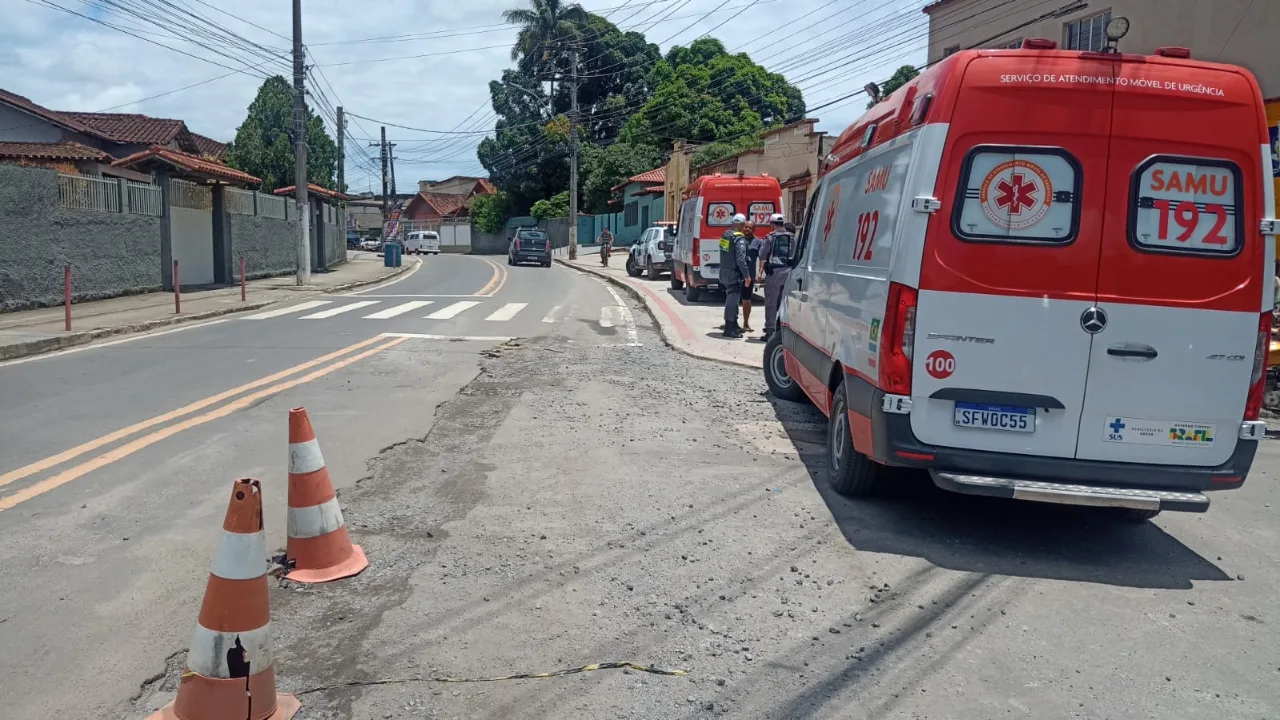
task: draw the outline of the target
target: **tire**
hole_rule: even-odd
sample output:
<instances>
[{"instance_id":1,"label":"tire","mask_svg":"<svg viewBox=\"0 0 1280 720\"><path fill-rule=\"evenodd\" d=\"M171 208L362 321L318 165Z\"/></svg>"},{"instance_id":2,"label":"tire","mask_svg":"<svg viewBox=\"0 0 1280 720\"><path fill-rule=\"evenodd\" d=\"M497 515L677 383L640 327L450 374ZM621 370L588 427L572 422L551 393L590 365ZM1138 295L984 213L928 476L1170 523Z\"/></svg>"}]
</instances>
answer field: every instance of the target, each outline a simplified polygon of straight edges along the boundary
<instances>
[{"instance_id":1,"label":"tire","mask_svg":"<svg viewBox=\"0 0 1280 720\"><path fill-rule=\"evenodd\" d=\"M507 261L508 266L513 266L514 264L513 260L509 255Z\"/></svg>"},{"instance_id":2,"label":"tire","mask_svg":"<svg viewBox=\"0 0 1280 720\"><path fill-rule=\"evenodd\" d=\"M655 281L659 279L659 272L654 268L652 258L650 257L646 259L647 272L646 276L648 280Z\"/></svg>"},{"instance_id":3,"label":"tire","mask_svg":"<svg viewBox=\"0 0 1280 720\"><path fill-rule=\"evenodd\" d=\"M772 395L779 399L792 402L803 402L807 397L797 383L786 373L783 348L780 333L774 333L766 344L764 351L764 372L766 383Z\"/></svg>"},{"instance_id":4,"label":"tire","mask_svg":"<svg viewBox=\"0 0 1280 720\"><path fill-rule=\"evenodd\" d=\"M640 273L634 262L633 258L629 256L626 262L625 267L627 274L631 277L639 277Z\"/></svg>"},{"instance_id":5,"label":"tire","mask_svg":"<svg viewBox=\"0 0 1280 720\"><path fill-rule=\"evenodd\" d=\"M865 497L875 493L882 467L854 449L848 419L848 405L844 385L841 381L834 394L828 427L827 458L829 463L828 474L830 486L837 492L848 497Z\"/></svg>"},{"instance_id":6,"label":"tire","mask_svg":"<svg viewBox=\"0 0 1280 720\"><path fill-rule=\"evenodd\" d=\"M1145 523L1161 514L1161 510L1120 509L1118 513L1119 518L1123 521L1135 524L1140 524Z\"/></svg>"},{"instance_id":7,"label":"tire","mask_svg":"<svg viewBox=\"0 0 1280 720\"><path fill-rule=\"evenodd\" d=\"M692 284L686 284L685 289L686 300L691 303L697 303L701 297L702 288L696 286Z\"/></svg>"},{"instance_id":8,"label":"tire","mask_svg":"<svg viewBox=\"0 0 1280 720\"><path fill-rule=\"evenodd\" d=\"M542 264L544 268L551 268L553 264L549 261L548 261Z\"/></svg>"},{"instance_id":9,"label":"tire","mask_svg":"<svg viewBox=\"0 0 1280 720\"><path fill-rule=\"evenodd\" d=\"M670 287L675 290L679 290L683 288L684 284L679 278L674 269L671 271L670 280Z\"/></svg>"}]
</instances>

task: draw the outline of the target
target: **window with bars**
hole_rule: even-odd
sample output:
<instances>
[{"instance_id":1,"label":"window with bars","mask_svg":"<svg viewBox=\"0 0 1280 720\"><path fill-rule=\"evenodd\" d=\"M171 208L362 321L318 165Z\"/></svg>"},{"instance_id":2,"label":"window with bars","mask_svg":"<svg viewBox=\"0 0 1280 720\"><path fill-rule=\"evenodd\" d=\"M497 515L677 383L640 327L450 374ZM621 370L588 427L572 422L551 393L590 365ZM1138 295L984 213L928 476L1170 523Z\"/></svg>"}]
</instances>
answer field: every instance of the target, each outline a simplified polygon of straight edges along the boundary
<instances>
[{"instance_id":1,"label":"window with bars","mask_svg":"<svg viewBox=\"0 0 1280 720\"><path fill-rule=\"evenodd\" d=\"M993 46L993 49L1020 49L1023 42L1023 38L1018 38L1014 40L1005 42L1000 42Z\"/></svg>"},{"instance_id":2,"label":"window with bars","mask_svg":"<svg viewBox=\"0 0 1280 720\"><path fill-rule=\"evenodd\" d=\"M1065 24L1065 48L1069 50L1090 51L1096 52L1104 50L1107 45L1106 28L1112 19L1111 10L1102 13Z\"/></svg>"}]
</instances>

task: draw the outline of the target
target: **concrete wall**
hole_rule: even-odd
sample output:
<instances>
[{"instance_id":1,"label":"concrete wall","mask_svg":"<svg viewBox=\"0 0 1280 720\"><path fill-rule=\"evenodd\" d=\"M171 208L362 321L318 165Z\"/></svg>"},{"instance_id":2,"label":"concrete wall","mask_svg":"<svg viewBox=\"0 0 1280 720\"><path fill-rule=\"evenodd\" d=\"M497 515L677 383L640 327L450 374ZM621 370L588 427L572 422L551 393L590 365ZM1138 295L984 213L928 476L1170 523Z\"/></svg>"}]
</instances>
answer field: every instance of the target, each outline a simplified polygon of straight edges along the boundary
<instances>
[{"instance_id":1,"label":"concrete wall","mask_svg":"<svg viewBox=\"0 0 1280 720\"><path fill-rule=\"evenodd\" d=\"M296 239L300 231L296 220L281 220L267 217L230 214L231 241L234 276L239 279L239 256L244 255L246 262L246 276L250 279L295 273L297 264Z\"/></svg>"},{"instance_id":2,"label":"concrete wall","mask_svg":"<svg viewBox=\"0 0 1280 720\"><path fill-rule=\"evenodd\" d=\"M334 217L337 222L326 222L324 227L326 246L326 267L332 268L346 261L346 244L345 237L346 233L344 224L341 220L341 213L334 209Z\"/></svg>"},{"instance_id":3,"label":"concrete wall","mask_svg":"<svg viewBox=\"0 0 1280 720\"><path fill-rule=\"evenodd\" d=\"M1089 7L1063 17L1045 20L1013 30L1051 10L1054 6L1035 3L1015 3L1021 7L1010 10L1008 0L952 0L931 11L928 58L931 63L943 58L948 48L967 48L981 43L989 47L1001 47L1025 38L1043 37L1065 44L1065 27L1071 23L1109 9L1113 18L1124 16L1132 22L1130 32L1118 45L1123 52L1149 53L1162 46L1189 47L1196 58L1240 65L1249 69L1258 77L1265 98L1280 98L1280 64L1277 60L1275 37L1280 27L1280 2L1240 0L1115 0L1104 4L1090 3Z\"/></svg>"},{"instance_id":4,"label":"concrete wall","mask_svg":"<svg viewBox=\"0 0 1280 720\"><path fill-rule=\"evenodd\" d=\"M63 300L63 266L69 262L73 267L73 300L83 301L156 290L161 288L160 218L108 212L69 210L60 207L56 173L48 170L0 164L0 312L60 304Z\"/></svg>"},{"instance_id":5,"label":"concrete wall","mask_svg":"<svg viewBox=\"0 0 1280 720\"><path fill-rule=\"evenodd\" d=\"M509 248L509 241L505 234L476 233L471 234L471 255L506 255Z\"/></svg>"}]
</instances>

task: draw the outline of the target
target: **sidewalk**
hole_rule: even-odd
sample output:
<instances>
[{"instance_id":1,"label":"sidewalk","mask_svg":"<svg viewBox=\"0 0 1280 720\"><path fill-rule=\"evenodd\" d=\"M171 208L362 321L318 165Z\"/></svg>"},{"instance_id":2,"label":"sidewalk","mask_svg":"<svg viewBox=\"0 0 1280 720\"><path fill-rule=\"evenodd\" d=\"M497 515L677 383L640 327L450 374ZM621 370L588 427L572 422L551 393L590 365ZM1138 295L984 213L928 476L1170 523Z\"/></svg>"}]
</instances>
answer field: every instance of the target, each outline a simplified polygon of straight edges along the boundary
<instances>
[{"instance_id":1,"label":"sidewalk","mask_svg":"<svg viewBox=\"0 0 1280 720\"><path fill-rule=\"evenodd\" d=\"M0 314L0 361L53 351L90 342L107 336L151 330L160 327L262 308L278 302L299 300L308 295L337 292L379 282L415 268L418 261L406 258L401 268L385 268L381 257L369 252L348 252L348 261L327 273L312 273L310 285L298 287L292 275L248 281L245 301L241 302L239 286L181 293L181 314L175 314L173 292L158 292L72 304L72 332L65 331L63 306Z\"/></svg>"},{"instance_id":2,"label":"sidewalk","mask_svg":"<svg viewBox=\"0 0 1280 720\"><path fill-rule=\"evenodd\" d=\"M707 301L691 304L686 301L683 291L672 289L667 275L656 281L629 277L625 272L626 252L615 250L606 269L599 264L598 250L586 254L580 245L578 260L570 261L564 248L554 252L555 259L564 265L605 279L626 289L643 302L659 326L664 341L672 348L693 356L753 368L762 368L763 346L759 336L764 324L764 305L762 294L755 294L752 322L755 332L745 340L724 339L717 327L723 323L723 296L713 292Z\"/></svg>"}]
</instances>

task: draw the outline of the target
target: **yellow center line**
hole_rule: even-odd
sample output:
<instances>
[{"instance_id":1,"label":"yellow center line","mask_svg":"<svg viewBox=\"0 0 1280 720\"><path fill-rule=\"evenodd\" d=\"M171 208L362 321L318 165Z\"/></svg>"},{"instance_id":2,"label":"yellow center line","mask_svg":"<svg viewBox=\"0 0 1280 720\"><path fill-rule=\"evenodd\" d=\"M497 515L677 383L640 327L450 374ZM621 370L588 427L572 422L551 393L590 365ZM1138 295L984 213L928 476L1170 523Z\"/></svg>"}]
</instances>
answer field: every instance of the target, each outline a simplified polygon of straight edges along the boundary
<instances>
[{"instance_id":1,"label":"yellow center line","mask_svg":"<svg viewBox=\"0 0 1280 720\"><path fill-rule=\"evenodd\" d=\"M505 284L507 277L507 272L505 268L495 262L483 257L475 258L490 265L494 273L490 281L480 290L473 295L480 297L492 297L500 291Z\"/></svg>"},{"instance_id":2,"label":"yellow center line","mask_svg":"<svg viewBox=\"0 0 1280 720\"><path fill-rule=\"evenodd\" d=\"M334 359L380 340L375 336L319 358L297 365L274 374L209 397L105 435L39 461L0 475L0 488L32 475L49 469L87 453L139 432L208 407L246 391L270 384L286 377Z\"/></svg>"},{"instance_id":3,"label":"yellow center line","mask_svg":"<svg viewBox=\"0 0 1280 720\"><path fill-rule=\"evenodd\" d=\"M370 349L327 366L301 377L290 380L246 396L209 412L166 427L141 437L6 497L0 499L0 512L11 509L17 505L61 486L167 438L189 429L229 415L239 410L249 407L257 401L280 393L297 386L317 379L404 342L407 338L394 338ZM376 336L373 340L386 340Z\"/></svg>"}]
</instances>

